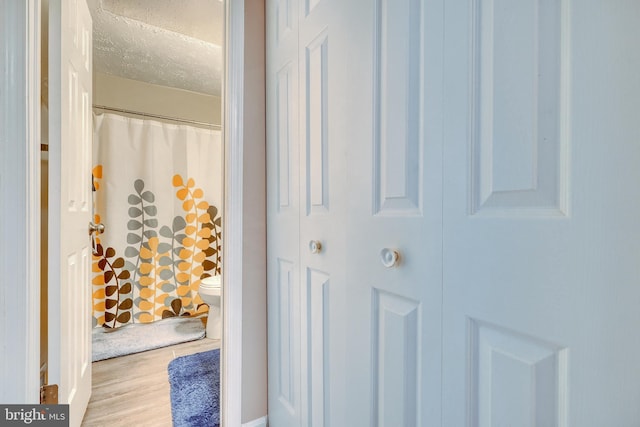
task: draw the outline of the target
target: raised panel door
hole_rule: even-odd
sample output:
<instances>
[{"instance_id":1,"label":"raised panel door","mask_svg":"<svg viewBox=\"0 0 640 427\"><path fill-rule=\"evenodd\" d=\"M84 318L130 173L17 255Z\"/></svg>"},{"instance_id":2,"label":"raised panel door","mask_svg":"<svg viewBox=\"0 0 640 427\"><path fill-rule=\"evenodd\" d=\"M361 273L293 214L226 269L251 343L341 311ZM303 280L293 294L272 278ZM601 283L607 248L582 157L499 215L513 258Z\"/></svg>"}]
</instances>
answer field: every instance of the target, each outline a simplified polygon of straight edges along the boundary
<instances>
[{"instance_id":1,"label":"raised panel door","mask_svg":"<svg viewBox=\"0 0 640 427\"><path fill-rule=\"evenodd\" d=\"M49 382L59 384L59 402L70 405L70 426L80 425L91 394L91 320L90 267L92 251L87 231L92 218L91 188L92 106L92 20L85 0L63 0L51 2L49 11L49 102L50 194L60 196L50 198L49 251L49 321Z\"/></svg>"}]
</instances>

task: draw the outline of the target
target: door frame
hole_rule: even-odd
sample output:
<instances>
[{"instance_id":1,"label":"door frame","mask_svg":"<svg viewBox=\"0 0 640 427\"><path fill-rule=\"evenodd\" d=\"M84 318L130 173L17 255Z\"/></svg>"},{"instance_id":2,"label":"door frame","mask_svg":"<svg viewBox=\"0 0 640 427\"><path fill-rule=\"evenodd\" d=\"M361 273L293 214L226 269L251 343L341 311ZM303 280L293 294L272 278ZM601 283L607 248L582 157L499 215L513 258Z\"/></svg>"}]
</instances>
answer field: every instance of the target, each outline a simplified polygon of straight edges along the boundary
<instances>
[{"instance_id":1,"label":"door frame","mask_svg":"<svg viewBox=\"0 0 640 427\"><path fill-rule=\"evenodd\" d=\"M221 426L241 426L242 408L242 277L243 205L243 120L244 102L244 0L225 0L225 51L224 84L222 93L223 105L223 137L225 177L223 235L224 233L223 260L223 331L221 357ZM241 286L229 286L230 282Z\"/></svg>"},{"instance_id":2,"label":"door frame","mask_svg":"<svg viewBox=\"0 0 640 427\"><path fill-rule=\"evenodd\" d=\"M221 413L224 426L266 426L267 404L266 281L266 197L265 110L264 29L258 21L264 22L264 2L240 0L226 0L225 41L225 75L223 93L225 172L225 200L223 260L223 334L221 382L222 386ZM251 295L251 299L243 300L243 294Z\"/></svg>"},{"instance_id":3,"label":"door frame","mask_svg":"<svg viewBox=\"0 0 640 427\"><path fill-rule=\"evenodd\" d=\"M4 283L0 288L0 344L4 348L0 353L0 372L11 386L0 389L0 400L4 403L39 403L40 353L40 71L40 0L10 0L0 2L0 67L3 72L0 81L1 104L0 109L0 205L0 251L3 255L0 260L0 275Z\"/></svg>"},{"instance_id":4,"label":"door frame","mask_svg":"<svg viewBox=\"0 0 640 427\"><path fill-rule=\"evenodd\" d=\"M0 328L0 346L12 346L12 352L0 352L0 372L13 387L0 393L2 403L39 403L40 311L40 77L41 0L10 0L0 2L0 16L4 17L0 32L1 65L5 71L0 82L0 89L4 95L0 110L0 146L3 150L0 180L0 228L4 236L0 244L3 254L11 254L0 260L0 273L5 280L15 278L15 284L25 283L24 287L14 286L9 294L7 286L0 286L0 324L9 325L8 318L12 328ZM252 218L251 213L243 212L243 164L244 90L245 0L226 0L226 53L224 98L226 197L225 236L233 236L225 239L224 312L222 391L221 410L226 426L242 425L242 382L243 360L242 354L243 314L242 294L243 282L243 224ZM27 144L16 144L11 141L22 141ZM8 211L7 206L20 206Z\"/></svg>"}]
</instances>

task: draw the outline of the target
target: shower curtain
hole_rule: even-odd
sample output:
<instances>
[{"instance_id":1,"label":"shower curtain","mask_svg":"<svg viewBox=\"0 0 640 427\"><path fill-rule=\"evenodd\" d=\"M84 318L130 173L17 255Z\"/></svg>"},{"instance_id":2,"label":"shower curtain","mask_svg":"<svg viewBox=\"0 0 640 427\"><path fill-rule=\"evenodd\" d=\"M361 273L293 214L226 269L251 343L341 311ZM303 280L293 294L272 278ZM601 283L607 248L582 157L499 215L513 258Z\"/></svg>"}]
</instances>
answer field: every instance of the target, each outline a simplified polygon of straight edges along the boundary
<instances>
[{"instance_id":1,"label":"shower curtain","mask_svg":"<svg viewBox=\"0 0 640 427\"><path fill-rule=\"evenodd\" d=\"M105 232L97 237L94 244L93 271L93 325L115 328L132 323L147 323L173 316L196 316L206 313L208 308L196 294L202 278L221 273L221 204L223 200L223 155L220 131L125 117L115 114L94 115L94 160L93 177L95 222L105 224Z\"/></svg>"}]
</instances>

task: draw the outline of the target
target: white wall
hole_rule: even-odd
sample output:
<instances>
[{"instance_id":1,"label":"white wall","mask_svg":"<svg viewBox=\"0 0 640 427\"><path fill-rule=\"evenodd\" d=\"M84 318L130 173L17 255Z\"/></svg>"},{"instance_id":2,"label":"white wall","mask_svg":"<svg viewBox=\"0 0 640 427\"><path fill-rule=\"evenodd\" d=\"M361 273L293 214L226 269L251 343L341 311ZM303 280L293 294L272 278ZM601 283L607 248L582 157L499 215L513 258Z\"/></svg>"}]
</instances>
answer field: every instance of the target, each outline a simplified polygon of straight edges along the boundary
<instances>
[{"instance_id":1,"label":"white wall","mask_svg":"<svg viewBox=\"0 0 640 427\"><path fill-rule=\"evenodd\" d=\"M216 96L203 94L169 87L161 86L111 75L95 72L93 84L93 105L99 105L182 119L191 120L219 125L221 124L221 98Z\"/></svg>"}]
</instances>

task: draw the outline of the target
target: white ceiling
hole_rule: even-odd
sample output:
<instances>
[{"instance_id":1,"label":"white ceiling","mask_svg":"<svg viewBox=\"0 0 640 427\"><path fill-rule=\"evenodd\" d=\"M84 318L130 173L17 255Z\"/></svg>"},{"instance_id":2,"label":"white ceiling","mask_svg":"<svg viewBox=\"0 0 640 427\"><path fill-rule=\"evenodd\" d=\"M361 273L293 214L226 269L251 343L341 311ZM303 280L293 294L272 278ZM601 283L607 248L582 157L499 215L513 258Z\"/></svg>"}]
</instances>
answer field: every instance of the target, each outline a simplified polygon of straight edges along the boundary
<instances>
[{"instance_id":1,"label":"white ceiling","mask_svg":"<svg viewBox=\"0 0 640 427\"><path fill-rule=\"evenodd\" d=\"M221 91L223 58L222 48L224 12L222 0L87 0L93 18L94 32L93 62L94 71L171 87L220 96Z\"/></svg>"}]
</instances>

